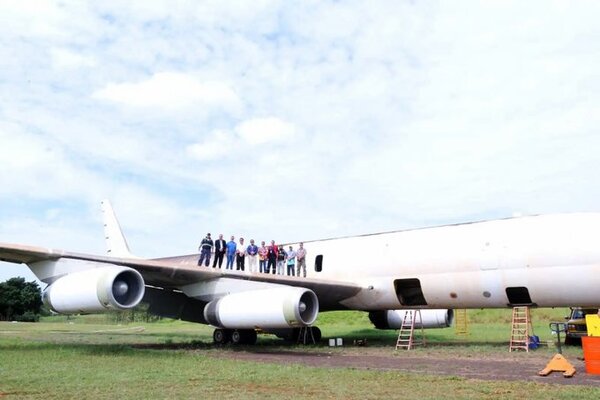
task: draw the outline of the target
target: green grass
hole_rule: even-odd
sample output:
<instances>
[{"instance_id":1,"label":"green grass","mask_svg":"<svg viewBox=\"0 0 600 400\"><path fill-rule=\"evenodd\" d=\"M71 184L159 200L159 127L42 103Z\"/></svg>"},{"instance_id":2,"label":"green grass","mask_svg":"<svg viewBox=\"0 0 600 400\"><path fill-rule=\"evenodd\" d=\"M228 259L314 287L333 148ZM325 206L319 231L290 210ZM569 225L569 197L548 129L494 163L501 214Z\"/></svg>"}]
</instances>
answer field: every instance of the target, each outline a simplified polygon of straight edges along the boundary
<instances>
[{"instance_id":1,"label":"green grass","mask_svg":"<svg viewBox=\"0 0 600 400\"><path fill-rule=\"evenodd\" d=\"M457 377L387 371L356 370L349 368L321 368L298 365L265 364L235 360L235 352L245 349L215 348L211 345L212 329L202 325L167 320L145 324L113 325L103 316L86 316L76 318L54 317L46 318L40 323L0 323L0 398L30 398L57 399L80 398L100 399L191 398L255 399L285 398L306 399L311 398L370 399L410 397L425 399L492 399L500 398L556 399L563 398L600 399L600 389L582 386L561 386L524 382L482 381ZM425 331L429 346L415 350L412 355L426 357L432 354L444 357L508 357L507 346L510 329L510 310L469 311L470 336L457 339L452 328ZM269 336L259 336L259 351L335 352L345 354L402 355L393 350L397 332L373 330L364 312L333 312L320 315L319 324L325 337L343 337L346 344L354 338L368 338L369 347L289 347ZM564 310L533 310L537 333L544 340L553 339L546 328L550 319L559 320L566 314ZM555 352L554 348L542 347L532 356L548 359ZM570 347L566 356L581 356L581 348ZM218 357L227 351L229 358ZM530 357L523 354L516 357Z\"/></svg>"}]
</instances>

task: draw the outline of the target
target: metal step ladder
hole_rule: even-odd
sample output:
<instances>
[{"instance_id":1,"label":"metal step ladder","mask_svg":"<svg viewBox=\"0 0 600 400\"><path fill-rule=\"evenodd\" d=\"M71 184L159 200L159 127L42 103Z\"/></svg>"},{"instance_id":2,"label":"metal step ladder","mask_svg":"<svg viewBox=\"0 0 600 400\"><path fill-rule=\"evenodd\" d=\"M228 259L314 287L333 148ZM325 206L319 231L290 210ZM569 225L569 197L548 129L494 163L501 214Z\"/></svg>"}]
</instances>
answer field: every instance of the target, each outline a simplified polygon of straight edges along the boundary
<instances>
[{"instance_id":1,"label":"metal step ladder","mask_svg":"<svg viewBox=\"0 0 600 400\"><path fill-rule=\"evenodd\" d=\"M468 324L467 309L454 309L455 317L455 335L460 336L469 336Z\"/></svg>"},{"instance_id":2,"label":"metal step ladder","mask_svg":"<svg viewBox=\"0 0 600 400\"><path fill-rule=\"evenodd\" d=\"M415 345L425 345L424 332L420 310L407 310L404 315L397 341L396 350L401 349L411 350ZM415 327L421 331L420 340L415 337Z\"/></svg>"},{"instance_id":3,"label":"metal step ladder","mask_svg":"<svg viewBox=\"0 0 600 400\"><path fill-rule=\"evenodd\" d=\"M533 328L532 326L529 307L525 306L517 306L513 307L512 318L512 328L509 348L509 352L520 350L529 351L530 337L533 333Z\"/></svg>"}]
</instances>

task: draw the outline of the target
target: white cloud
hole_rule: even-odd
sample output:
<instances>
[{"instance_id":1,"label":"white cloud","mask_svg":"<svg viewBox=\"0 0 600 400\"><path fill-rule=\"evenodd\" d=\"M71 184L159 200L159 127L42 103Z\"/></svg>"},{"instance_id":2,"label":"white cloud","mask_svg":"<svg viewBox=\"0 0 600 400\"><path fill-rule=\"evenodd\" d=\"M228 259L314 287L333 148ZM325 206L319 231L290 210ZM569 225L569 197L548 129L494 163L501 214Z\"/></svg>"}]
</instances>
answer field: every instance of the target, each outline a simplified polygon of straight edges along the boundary
<instances>
[{"instance_id":1,"label":"white cloud","mask_svg":"<svg viewBox=\"0 0 600 400\"><path fill-rule=\"evenodd\" d=\"M193 158L202 161L212 161L226 158L233 159L239 158L250 159L254 158L250 155L254 153L258 154L269 151L264 147L258 148L259 145L275 145L287 139L292 139L297 130L292 124L275 117L270 117L266 118L256 118L244 121L236 125L233 131L220 130L216 130L210 133L203 141L186 146L186 153Z\"/></svg>"},{"instance_id":2,"label":"white cloud","mask_svg":"<svg viewBox=\"0 0 600 400\"><path fill-rule=\"evenodd\" d=\"M0 8L2 19L1 29L18 31L28 36L54 36L60 34L59 24L65 21L66 16L56 3L48 1L31 1L7 0L0 3Z\"/></svg>"},{"instance_id":3,"label":"white cloud","mask_svg":"<svg viewBox=\"0 0 600 400\"><path fill-rule=\"evenodd\" d=\"M189 74L169 72L155 73L150 79L136 83L113 83L93 93L93 98L107 100L126 105L137 107L176 108L199 106L230 107L235 105L238 100L234 91L226 83L213 81L201 82Z\"/></svg>"},{"instance_id":4,"label":"white cloud","mask_svg":"<svg viewBox=\"0 0 600 400\"><path fill-rule=\"evenodd\" d=\"M93 57L86 55L78 54L66 49L56 48L51 50L51 54L53 59L53 66L58 69L74 69L82 67L93 67L96 65L96 61Z\"/></svg>"},{"instance_id":5,"label":"white cloud","mask_svg":"<svg viewBox=\"0 0 600 400\"><path fill-rule=\"evenodd\" d=\"M235 130L238 135L247 142L254 145L283 140L290 137L295 134L295 129L294 125L275 117L270 117L266 118L258 118L247 120L236 126Z\"/></svg>"},{"instance_id":6,"label":"white cloud","mask_svg":"<svg viewBox=\"0 0 600 400\"><path fill-rule=\"evenodd\" d=\"M210 161L219 159L228 155L229 154L233 154L237 148L237 138L229 132L221 130L218 130L211 133L208 139L203 142L191 144L186 147L186 152L192 157L201 161Z\"/></svg>"}]
</instances>

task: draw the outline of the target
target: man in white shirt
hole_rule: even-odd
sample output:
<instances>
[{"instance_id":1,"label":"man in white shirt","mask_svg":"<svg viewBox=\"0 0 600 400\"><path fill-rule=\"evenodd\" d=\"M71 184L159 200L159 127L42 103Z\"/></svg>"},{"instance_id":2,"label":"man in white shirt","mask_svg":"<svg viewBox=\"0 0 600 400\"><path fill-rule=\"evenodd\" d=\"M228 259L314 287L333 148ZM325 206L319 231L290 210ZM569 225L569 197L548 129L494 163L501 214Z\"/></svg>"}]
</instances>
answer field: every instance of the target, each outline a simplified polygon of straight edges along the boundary
<instances>
[{"instance_id":1,"label":"man in white shirt","mask_svg":"<svg viewBox=\"0 0 600 400\"><path fill-rule=\"evenodd\" d=\"M299 243L299 248L296 252L297 267L296 274L299 278L301 269L302 269L303 273L303 277L306 277L306 251L303 246L303 242Z\"/></svg>"},{"instance_id":2,"label":"man in white shirt","mask_svg":"<svg viewBox=\"0 0 600 400\"><path fill-rule=\"evenodd\" d=\"M244 239L240 237L238 245L236 247L236 270L239 271L245 271L245 252Z\"/></svg>"}]
</instances>

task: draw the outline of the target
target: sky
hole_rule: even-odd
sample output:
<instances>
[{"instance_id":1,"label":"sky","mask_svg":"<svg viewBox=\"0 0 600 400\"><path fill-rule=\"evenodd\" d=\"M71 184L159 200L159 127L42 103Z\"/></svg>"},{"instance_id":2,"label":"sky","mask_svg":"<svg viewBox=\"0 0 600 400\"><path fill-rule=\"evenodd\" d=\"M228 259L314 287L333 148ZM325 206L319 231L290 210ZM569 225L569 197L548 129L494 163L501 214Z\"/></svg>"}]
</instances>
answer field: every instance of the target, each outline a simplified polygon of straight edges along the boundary
<instances>
[{"instance_id":1,"label":"sky","mask_svg":"<svg viewBox=\"0 0 600 400\"><path fill-rule=\"evenodd\" d=\"M110 198L133 253L146 258L194 253L205 233L287 242L541 213L600 211L600 187L597 176L600 165L600 3L593 1L249 1L4 1L0 2L0 242L20 243L94 254L105 253L99 201ZM25 266L0 262L0 282L14 275L34 279Z\"/></svg>"}]
</instances>

